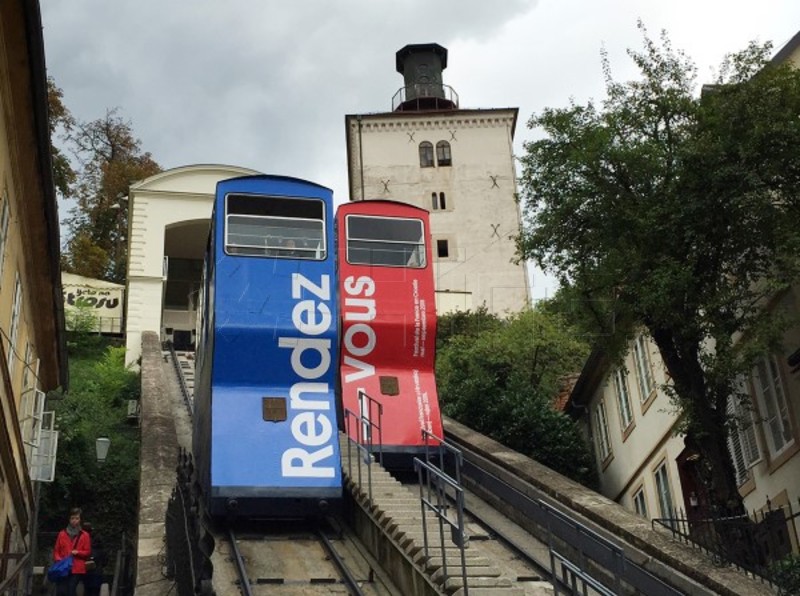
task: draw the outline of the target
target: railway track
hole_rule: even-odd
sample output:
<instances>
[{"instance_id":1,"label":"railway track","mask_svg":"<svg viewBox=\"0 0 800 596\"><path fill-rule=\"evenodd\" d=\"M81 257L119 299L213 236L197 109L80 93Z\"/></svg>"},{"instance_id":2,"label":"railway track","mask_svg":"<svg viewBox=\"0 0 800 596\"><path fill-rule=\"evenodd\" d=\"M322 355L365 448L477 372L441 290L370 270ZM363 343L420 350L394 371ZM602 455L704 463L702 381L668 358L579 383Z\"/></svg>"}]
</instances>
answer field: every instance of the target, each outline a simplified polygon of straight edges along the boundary
<instances>
[{"instance_id":1,"label":"railway track","mask_svg":"<svg viewBox=\"0 0 800 596\"><path fill-rule=\"evenodd\" d=\"M410 596L397 589L389 578L391 572L383 568L343 521L331 517L322 525L267 523L250 523L245 527L209 529L216 545L209 561L213 564L213 587L218 595L236 594L251 595L270 594L285 595L350 594L358 595L399 594ZM548 548L502 516L476 497L470 496L467 506L468 565L484 567L491 578L504 577L504 592L514 596L535 596L552 593L552 586L548 580L549 570ZM408 494L399 497L401 505L385 504L389 511L401 511L400 517L420 518L419 486L410 478L403 478L403 484ZM433 559L440 558L436 547L440 541L435 532L435 523L431 522L428 528L434 530L429 539ZM410 528L404 531L406 538L419 534L420 528ZM450 573L459 577L458 561L453 560ZM376 492L381 492L380 480L375 479ZM470 579L470 585L474 580L476 590L481 578ZM386 474L389 481L395 481L380 469L380 475ZM421 565L418 554L413 557ZM418 544L423 539L416 536Z\"/></svg>"},{"instance_id":2,"label":"railway track","mask_svg":"<svg viewBox=\"0 0 800 596\"><path fill-rule=\"evenodd\" d=\"M400 592L395 588L371 558L361 544L334 519L328 519L317 524L293 523L250 524L246 527L228 527L217 539L217 545L212 561L214 565L214 588L219 595L240 593L244 596L275 595L280 596L344 594L355 596L399 596Z\"/></svg>"}]
</instances>

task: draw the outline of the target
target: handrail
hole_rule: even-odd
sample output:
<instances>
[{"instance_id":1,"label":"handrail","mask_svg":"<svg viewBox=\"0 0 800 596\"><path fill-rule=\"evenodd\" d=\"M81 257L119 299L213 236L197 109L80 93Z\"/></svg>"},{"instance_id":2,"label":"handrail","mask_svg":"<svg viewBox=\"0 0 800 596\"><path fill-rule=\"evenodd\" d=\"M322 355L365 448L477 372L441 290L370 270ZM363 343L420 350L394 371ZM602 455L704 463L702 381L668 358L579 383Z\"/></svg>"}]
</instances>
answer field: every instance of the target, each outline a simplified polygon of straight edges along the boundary
<instances>
[{"instance_id":1,"label":"handrail","mask_svg":"<svg viewBox=\"0 0 800 596\"><path fill-rule=\"evenodd\" d=\"M425 461L430 464L430 454L429 449L431 440L438 442L439 467L441 471L445 471L445 459L448 454L453 457L454 473L451 477L456 484L461 485L461 473L463 465L463 452L453 444L429 431L423 428L421 431L423 441L425 445Z\"/></svg>"},{"instance_id":2,"label":"handrail","mask_svg":"<svg viewBox=\"0 0 800 596\"><path fill-rule=\"evenodd\" d=\"M346 408L344 409L345 425L345 431L347 438L347 449L348 473L351 479L353 478L352 469L351 444L355 444L359 453L357 475L359 486L362 486L361 462L362 456L367 468L367 486L369 502L372 503L372 479L371 468L372 458L375 451L375 441L377 437L378 455L378 461L382 464L383 460L382 437L382 431L381 426L383 410L382 405L363 391L359 391L360 414ZM356 432L352 433L351 420L355 421ZM377 414L377 423L374 418L373 411Z\"/></svg>"},{"instance_id":3,"label":"handrail","mask_svg":"<svg viewBox=\"0 0 800 596\"><path fill-rule=\"evenodd\" d=\"M470 480L495 498L505 503L538 527L544 528L552 547L554 539L574 550L578 558L585 562L591 561L599 568L614 569L622 581L646 594L654 596L676 596L683 593L646 569L626 558L621 565L618 558L617 545L579 522L567 513L561 512L544 500L549 498L538 488L529 484L524 492L501 479L490 471L491 466L481 462L483 458L467 456L465 460L465 474ZM576 530L575 523L583 527ZM550 515L558 510L560 515Z\"/></svg>"},{"instance_id":4,"label":"handrail","mask_svg":"<svg viewBox=\"0 0 800 596\"><path fill-rule=\"evenodd\" d=\"M439 528L439 546L442 558L442 583L445 587L449 578L445 540L445 525L449 526L451 531L451 542L460 550L461 564L461 573L463 584L463 596L469 596L466 566L466 538L464 516L464 489L455 480L438 468L418 458L414 458L414 468L417 473L420 496L420 504L422 517L424 549L426 562L430 560L427 515L426 509L435 513ZM456 507L456 522L452 521L448 516L447 488L452 489Z\"/></svg>"},{"instance_id":5,"label":"handrail","mask_svg":"<svg viewBox=\"0 0 800 596\"><path fill-rule=\"evenodd\" d=\"M12 590L12 585L20 580L22 574L28 567L28 563L32 556L31 552L27 552L19 555L3 555L10 558L17 558L18 562L16 567L7 578L0 582L0 594L4 594Z\"/></svg>"},{"instance_id":6,"label":"handrail","mask_svg":"<svg viewBox=\"0 0 800 596\"><path fill-rule=\"evenodd\" d=\"M458 108L459 102L459 96L451 86L440 83L418 83L408 86L401 87L394 95L392 99L392 110L394 111L408 102L416 102L421 105L424 104L431 104L433 109L453 109Z\"/></svg>"}]
</instances>

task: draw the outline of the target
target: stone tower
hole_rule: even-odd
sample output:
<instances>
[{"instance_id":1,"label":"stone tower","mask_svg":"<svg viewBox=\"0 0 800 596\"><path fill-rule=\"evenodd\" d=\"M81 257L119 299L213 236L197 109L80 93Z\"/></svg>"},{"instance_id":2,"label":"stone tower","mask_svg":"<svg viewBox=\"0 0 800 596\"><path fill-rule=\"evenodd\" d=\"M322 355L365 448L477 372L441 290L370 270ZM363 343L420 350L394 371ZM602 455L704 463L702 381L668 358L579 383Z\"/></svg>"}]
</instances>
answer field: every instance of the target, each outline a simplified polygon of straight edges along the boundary
<instances>
[{"instance_id":1,"label":"stone tower","mask_svg":"<svg viewBox=\"0 0 800 596\"><path fill-rule=\"evenodd\" d=\"M516 174L513 156L513 139L518 113L518 108L465 109L460 107L458 96L452 88L443 83L442 72L447 66L448 51L437 43L407 45L396 53L396 69L403 75L404 85L393 95L391 112L346 115L346 127L350 200L389 199L424 207L431 212L432 251L435 269L438 313L474 309L484 305L492 312L501 315L523 309L530 302L525 264L514 264L515 244L510 237L518 233L519 213L516 201Z\"/></svg>"}]
</instances>

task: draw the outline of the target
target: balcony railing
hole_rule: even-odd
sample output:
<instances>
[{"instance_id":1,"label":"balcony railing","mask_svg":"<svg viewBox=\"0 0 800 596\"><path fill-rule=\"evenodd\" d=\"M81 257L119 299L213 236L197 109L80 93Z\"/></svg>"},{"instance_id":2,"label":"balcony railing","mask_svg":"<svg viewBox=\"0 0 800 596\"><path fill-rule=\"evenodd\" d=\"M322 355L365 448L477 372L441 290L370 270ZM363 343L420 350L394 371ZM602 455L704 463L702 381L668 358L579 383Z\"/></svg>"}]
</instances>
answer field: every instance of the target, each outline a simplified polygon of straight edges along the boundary
<instances>
[{"instance_id":1,"label":"balcony railing","mask_svg":"<svg viewBox=\"0 0 800 596\"><path fill-rule=\"evenodd\" d=\"M457 109L459 104L458 94L450 86L442 84L417 84L400 88L392 98L392 111L428 111Z\"/></svg>"}]
</instances>

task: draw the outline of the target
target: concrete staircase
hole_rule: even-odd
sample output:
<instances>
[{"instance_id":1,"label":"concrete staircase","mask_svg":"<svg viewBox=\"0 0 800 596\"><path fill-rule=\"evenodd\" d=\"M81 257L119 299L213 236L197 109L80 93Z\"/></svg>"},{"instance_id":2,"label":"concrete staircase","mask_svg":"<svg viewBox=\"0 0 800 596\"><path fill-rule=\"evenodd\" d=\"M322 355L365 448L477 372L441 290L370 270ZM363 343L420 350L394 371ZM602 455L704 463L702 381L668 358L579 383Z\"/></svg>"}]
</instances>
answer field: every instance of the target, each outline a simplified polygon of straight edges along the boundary
<instances>
[{"instance_id":1,"label":"concrete staircase","mask_svg":"<svg viewBox=\"0 0 800 596\"><path fill-rule=\"evenodd\" d=\"M368 475L363 453L359 455L355 445L351 444L348 455L348 439L342 434L340 440L346 488L352 494L356 510L354 514L356 531L367 544L372 544L372 553L378 553L379 559L405 593L418 595L427 594L446 594L452 596L463 596L468 591L469 596L526 596L526 590L516 586L493 565L489 556L481 552L481 542L466 540L464 553L467 587L465 592L460 549L452 542L449 525L444 525L444 541L436 513L427 512L425 529L418 489L404 486L372 459ZM425 541L426 527L428 547L426 556ZM445 575L443 562L447 562L447 574ZM441 551L444 542L444 557ZM369 482L371 478L371 499ZM359 484L359 464L361 472Z\"/></svg>"}]
</instances>

